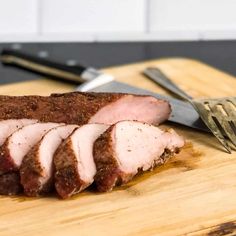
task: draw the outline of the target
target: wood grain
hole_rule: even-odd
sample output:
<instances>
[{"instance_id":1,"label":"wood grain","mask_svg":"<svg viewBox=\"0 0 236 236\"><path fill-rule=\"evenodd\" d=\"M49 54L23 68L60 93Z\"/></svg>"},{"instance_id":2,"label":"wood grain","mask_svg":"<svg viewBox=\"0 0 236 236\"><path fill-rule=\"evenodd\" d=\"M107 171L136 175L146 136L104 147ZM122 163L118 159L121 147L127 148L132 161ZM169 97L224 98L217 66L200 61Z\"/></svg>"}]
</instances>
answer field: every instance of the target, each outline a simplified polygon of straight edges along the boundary
<instances>
[{"instance_id":1,"label":"wood grain","mask_svg":"<svg viewBox=\"0 0 236 236\"><path fill-rule=\"evenodd\" d=\"M188 144L180 154L164 166L139 176L127 185L116 189L112 193L99 194L91 190L82 193L68 200L59 200L54 196L40 198L0 197L0 235L8 236L13 235L17 236L22 235L87 235L151 235L220 235L233 234L236 230L236 152L230 155L222 151L217 142L211 135L168 123L165 126L174 128L187 139ZM147 62L105 69L104 71L111 73L119 80L161 93L165 92L141 75L142 70L149 66L156 66L160 68L184 89L196 98L205 97L235 96L236 86L236 81L234 77L194 60L179 58L156 60ZM30 82L8 85L0 87L0 93L14 95L21 94L40 94L44 95L54 92L66 92L72 90L73 86L48 80L39 80Z\"/></svg>"}]
</instances>

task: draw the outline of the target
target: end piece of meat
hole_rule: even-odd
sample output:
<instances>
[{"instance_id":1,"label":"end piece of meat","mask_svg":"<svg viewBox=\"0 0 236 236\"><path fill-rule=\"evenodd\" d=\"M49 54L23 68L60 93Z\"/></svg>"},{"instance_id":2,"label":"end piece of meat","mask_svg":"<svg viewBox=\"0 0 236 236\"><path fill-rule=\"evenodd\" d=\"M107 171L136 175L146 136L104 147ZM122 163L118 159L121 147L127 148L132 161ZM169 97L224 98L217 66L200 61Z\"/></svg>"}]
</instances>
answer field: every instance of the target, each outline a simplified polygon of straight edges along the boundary
<instances>
[{"instance_id":1,"label":"end piece of meat","mask_svg":"<svg viewBox=\"0 0 236 236\"><path fill-rule=\"evenodd\" d=\"M64 126L59 126L52 129L48 131L40 141L28 152L24 158L20 168L21 183L24 189L24 193L28 196L36 196L40 194L49 192L52 188L53 180L53 157L57 149L64 139L65 139L79 126L75 125L62 125Z\"/></svg>"},{"instance_id":2,"label":"end piece of meat","mask_svg":"<svg viewBox=\"0 0 236 236\"><path fill-rule=\"evenodd\" d=\"M0 147L10 135L18 129L26 125L33 124L37 122L37 120L29 119L12 119L8 120L4 120L0 121Z\"/></svg>"},{"instance_id":3,"label":"end piece of meat","mask_svg":"<svg viewBox=\"0 0 236 236\"><path fill-rule=\"evenodd\" d=\"M54 123L34 123L36 124L31 124L23 127L14 132L11 136L9 136L2 146L0 148L0 174L3 174L12 171L18 171L19 168L22 162L23 158L28 152L43 136L47 131L59 125L60 124Z\"/></svg>"},{"instance_id":4,"label":"end piece of meat","mask_svg":"<svg viewBox=\"0 0 236 236\"><path fill-rule=\"evenodd\" d=\"M108 104L100 109L89 119L88 123L96 123L113 124L123 120L135 120L148 123L157 125L163 122L168 119L171 112L170 106L168 102L163 100L159 100L153 97L149 96L124 95L114 102Z\"/></svg>"},{"instance_id":5,"label":"end piece of meat","mask_svg":"<svg viewBox=\"0 0 236 236\"><path fill-rule=\"evenodd\" d=\"M94 176L96 173L96 169L93 157L93 144L97 137L105 131L109 126L102 124L88 124L80 127L75 130L61 145L58 149L54 157L55 171L55 186L58 193L62 198L67 198L72 195L81 191L91 184L92 184L94 180Z\"/></svg>"},{"instance_id":6,"label":"end piece of meat","mask_svg":"<svg viewBox=\"0 0 236 236\"><path fill-rule=\"evenodd\" d=\"M94 144L93 155L97 170L95 180L98 190L102 192L111 191L116 185L120 185L128 182L140 171L146 171L153 168L155 166L162 164L171 156L175 153L179 152L180 148L184 146L184 140L173 130L164 131L154 126L143 123L132 121L123 121L113 125L96 140Z\"/></svg>"},{"instance_id":7,"label":"end piece of meat","mask_svg":"<svg viewBox=\"0 0 236 236\"><path fill-rule=\"evenodd\" d=\"M157 99L151 96L125 94L117 93L93 93L71 92L72 93L56 94L47 97L41 96L0 96L0 120L13 119L20 119L25 118L32 119L36 119L42 122L52 122L82 125L88 123L99 123L112 124L122 120L136 120L153 124L158 124L169 118L171 110L168 102L163 100Z\"/></svg>"}]
</instances>

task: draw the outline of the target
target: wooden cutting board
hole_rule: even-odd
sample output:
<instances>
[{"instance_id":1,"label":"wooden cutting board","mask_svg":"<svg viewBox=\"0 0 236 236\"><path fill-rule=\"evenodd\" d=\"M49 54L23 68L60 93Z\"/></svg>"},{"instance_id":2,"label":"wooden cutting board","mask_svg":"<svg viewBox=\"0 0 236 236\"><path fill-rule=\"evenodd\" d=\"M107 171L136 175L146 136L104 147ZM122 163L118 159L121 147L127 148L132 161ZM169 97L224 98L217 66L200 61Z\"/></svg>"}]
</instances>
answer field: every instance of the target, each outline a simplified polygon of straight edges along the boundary
<instances>
[{"instance_id":1,"label":"wooden cutting board","mask_svg":"<svg viewBox=\"0 0 236 236\"><path fill-rule=\"evenodd\" d=\"M72 235L130 235L226 235L236 233L236 152L230 155L223 151L215 139L210 135L187 128L171 124L165 125L174 128L187 139L188 145L181 153L164 166L156 169L152 172L145 173L137 177L126 186L117 188L110 193L101 194L91 191L86 191L68 200L60 200L54 196L38 198L12 197L0 197L0 235L9 236L16 235L55 235L59 236ZM171 59L156 60L141 63L110 68L103 70L114 75L119 80L161 93L165 92L152 82L143 77L141 73L147 66L157 66L161 69L182 88L194 97L209 97L236 96L236 79L225 73L194 60L175 58ZM70 85L49 80L34 81L8 85L0 87L0 94L18 95L29 94L40 94L44 95L54 92L70 92L74 87Z\"/></svg>"}]
</instances>

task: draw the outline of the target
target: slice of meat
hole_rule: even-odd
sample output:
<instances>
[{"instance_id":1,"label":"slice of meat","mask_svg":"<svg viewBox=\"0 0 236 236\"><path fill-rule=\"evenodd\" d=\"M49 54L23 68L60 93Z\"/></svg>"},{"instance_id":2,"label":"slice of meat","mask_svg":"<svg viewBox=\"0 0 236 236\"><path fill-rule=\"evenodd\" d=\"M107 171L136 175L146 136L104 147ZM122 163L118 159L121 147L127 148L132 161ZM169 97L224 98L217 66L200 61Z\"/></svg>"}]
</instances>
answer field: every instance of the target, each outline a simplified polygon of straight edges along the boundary
<instances>
[{"instance_id":1,"label":"slice of meat","mask_svg":"<svg viewBox=\"0 0 236 236\"><path fill-rule=\"evenodd\" d=\"M11 119L9 120L4 120L0 121L0 147L3 144L8 137L9 136L18 129L26 125L32 124L37 122L37 120L29 119Z\"/></svg>"},{"instance_id":2,"label":"slice of meat","mask_svg":"<svg viewBox=\"0 0 236 236\"><path fill-rule=\"evenodd\" d=\"M34 123L36 124L31 124L23 127L14 132L11 136L9 136L2 146L0 148L0 172L1 174L6 173L12 171L17 171L19 168L21 164L23 158L28 152L43 136L47 131L59 125L61 125L57 123Z\"/></svg>"},{"instance_id":3,"label":"slice of meat","mask_svg":"<svg viewBox=\"0 0 236 236\"><path fill-rule=\"evenodd\" d=\"M121 120L137 120L153 124L158 124L169 118L171 110L169 103L166 101L157 99L150 96L133 95L129 94L107 93L93 93L71 92L72 93L58 94L53 94L49 97L37 96L0 96L0 120L9 119L20 119L24 118L33 119L37 119L43 122L52 122L82 125L88 123L101 123L112 124Z\"/></svg>"},{"instance_id":4,"label":"slice of meat","mask_svg":"<svg viewBox=\"0 0 236 236\"><path fill-rule=\"evenodd\" d=\"M38 120L28 119L11 119L9 120L4 120L0 121L0 146L3 145L7 138L13 133L17 130L27 125L36 123L37 121ZM18 183L20 182L20 178L19 173L15 172L10 172L12 173L8 173L1 175L0 176L0 194L7 195L14 195L22 191L22 186Z\"/></svg>"},{"instance_id":5,"label":"slice of meat","mask_svg":"<svg viewBox=\"0 0 236 236\"><path fill-rule=\"evenodd\" d=\"M52 188L53 180L53 157L56 150L62 142L65 139L72 133L74 129L78 127L77 125L64 125L62 126L56 127L48 131L44 136L26 155L23 160L20 170L21 179L21 183L23 186L25 194L29 196L36 196L40 194L49 192Z\"/></svg>"},{"instance_id":6,"label":"slice of meat","mask_svg":"<svg viewBox=\"0 0 236 236\"><path fill-rule=\"evenodd\" d=\"M102 124L88 124L80 127L73 132L72 135L67 138L58 149L58 150L54 157L54 162L56 171L55 176L55 186L58 193L62 198L66 198L72 195L81 191L91 184L93 183L96 170L92 152L93 150L93 144L97 137L106 130L109 126Z\"/></svg>"},{"instance_id":7,"label":"slice of meat","mask_svg":"<svg viewBox=\"0 0 236 236\"><path fill-rule=\"evenodd\" d=\"M98 190L103 192L112 190L114 186L123 184L129 181L140 171L145 171L163 163L171 156L175 153L179 152L180 148L184 145L184 140L173 130L164 131L154 126L143 123L132 121L123 121L113 125L95 141L94 146L93 155L97 170L95 180Z\"/></svg>"}]
</instances>

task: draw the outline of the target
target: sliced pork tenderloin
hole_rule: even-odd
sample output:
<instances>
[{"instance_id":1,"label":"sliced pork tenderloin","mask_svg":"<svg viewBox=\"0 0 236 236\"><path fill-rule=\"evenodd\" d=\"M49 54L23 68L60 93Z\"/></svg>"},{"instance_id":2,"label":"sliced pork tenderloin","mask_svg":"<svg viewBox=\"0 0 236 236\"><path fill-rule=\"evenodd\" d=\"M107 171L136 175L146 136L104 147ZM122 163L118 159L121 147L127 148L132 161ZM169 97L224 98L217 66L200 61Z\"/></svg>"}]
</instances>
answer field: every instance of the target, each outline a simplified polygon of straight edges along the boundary
<instances>
[{"instance_id":1,"label":"sliced pork tenderloin","mask_svg":"<svg viewBox=\"0 0 236 236\"><path fill-rule=\"evenodd\" d=\"M153 168L155 166L162 164L170 157L174 154L179 152L181 147L184 145L184 140L172 129L164 131L154 126L139 122L133 121L123 121L113 125L96 140L94 144L93 155L97 170L95 177L95 180L98 190L103 192L112 190L116 185L120 185L128 182L140 171L146 171Z\"/></svg>"},{"instance_id":2,"label":"sliced pork tenderloin","mask_svg":"<svg viewBox=\"0 0 236 236\"><path fill-rule=\"evenodd\" d=\"M37 122L37 120L29 119L12 119L8 120L1 120L0 123L0 147L10 135L18 129L26 125L33 124Z\"/></svg>"},{"instance_id":3,"label":"sliced pork tenderloin","mask_svg":"<svg viewBox=\"0 0 236 236\"><path fill-rule=\"evenodd\" d=\"M93 93L71 92L72 93L54 94L48 97L40 96L0 96L0 120L13 119L20 119L24 118L33 119L37 119L43 122L52 122L82 125L88 123L99 123L112 124L122 120L137 120L153 124L158 124L168 119L171 111L169 103L163 100L157 99L151 96L111 93Z\"/></svg>"},{"instance_id":4,"label":"sliced pork tenderloin","mask_svg":"<svg viewBox=\"0 0 236 236\"><path fill-rule=\"evenodd\" d=\"M0 172L1 174L6 173L10 171L17 171L19 168L22 162L23 158L28 152L43 136L47 131L55 127L61 125L57 123L34 123L36 124L31 124L23 127L14 132L13 134L9 136L2 146L0 148Z\"/></svg>"},{"instance_id":5,"label":"sliced pork tenderloin","mask_svg":"<svg viewBox=\"0 0 236 236\"><path fill-rule=\"evenodd\" d=\"M52 188L53 184L53 157L57 149L64 139L65 139L72 133L74 129L79 127L76 125L62 125L64 126L59 126L52 129L48 131L38 143L28 152L24 158L20 168L21 183L24 189L24 193L28 196L37 196L37 195L49 192Z\"/></svg>"},{"instance_id":6,"label":"sliced pork tenderloin","mask_svg":"<svg viewBox=\"0 0 236 236\"><path fill-rule=\"evenodd\" d=\"M102 124L88 124L80 127L75 130L62 144L58 149L54 157L55 171L55 186L58 193L62 198L67 198L76 193L80 192L88 186L93 183L96 172L95 164L93 158L93 144L100 134L101 134L110 126Z\"/></svg>"}]
</instances>

